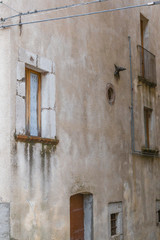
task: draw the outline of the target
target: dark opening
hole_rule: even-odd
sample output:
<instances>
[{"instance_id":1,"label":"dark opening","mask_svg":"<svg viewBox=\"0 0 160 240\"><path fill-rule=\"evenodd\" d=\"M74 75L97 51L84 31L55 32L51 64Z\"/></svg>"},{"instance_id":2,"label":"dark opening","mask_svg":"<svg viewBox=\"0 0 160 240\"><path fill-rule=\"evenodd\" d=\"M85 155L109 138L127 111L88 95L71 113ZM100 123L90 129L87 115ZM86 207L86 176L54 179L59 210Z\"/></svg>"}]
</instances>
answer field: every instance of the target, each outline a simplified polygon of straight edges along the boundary
<instances>
[{"instance_id":1,"label":"dark opening","mask_svg":"<svg viewBox=\"0 0 160 240\"><path fill-rule=\"evenodd\" d=\"M160 210L158 210L158 223L160 223Z\"/></svg>"},{"instance_id":2,"label":"dark opening","mask_svg":"<svg viewBox=\"0 0 160 240\"><path fill-rule=\"evenodd\" d=\"M151 117L152 109L145 107L144 108L144 119L145 133L145 147L148 148L150 147L150 126L151 122L149 121L151 121Z\"/></svg>"},{"instance_id":3,"label":"dark opening","mask_svg":"<svg viewBox=\"0 0 160 240\"><path fill-rule=\"evenodd\" d=\"M111 213L111 236L118 234L117 233L117 220L118 214L117 213L113 213L112 215Z\"/></svg>"},{"instance_id":4,"label":"dark opening","mask_svg":"<svg viewBox=\"0 0 160 240\"><path fill-rule=\"evenodd\" d=\"M113 90L114 89L110 88L108 90L108 98L110 102L113 98Z\"/></svg>"},{"instance_id":5,"label":"dark opening","mask_svg":"<svg viewBox=\"0 0 160 240\"><path fill-rule=\"evenodd\" d=\"M115 100L115 92L114 88L112 84L107 84L107 86L106 91L107 89L106 93L109 104L113 104Z\"/></svg>"}]
</instances>

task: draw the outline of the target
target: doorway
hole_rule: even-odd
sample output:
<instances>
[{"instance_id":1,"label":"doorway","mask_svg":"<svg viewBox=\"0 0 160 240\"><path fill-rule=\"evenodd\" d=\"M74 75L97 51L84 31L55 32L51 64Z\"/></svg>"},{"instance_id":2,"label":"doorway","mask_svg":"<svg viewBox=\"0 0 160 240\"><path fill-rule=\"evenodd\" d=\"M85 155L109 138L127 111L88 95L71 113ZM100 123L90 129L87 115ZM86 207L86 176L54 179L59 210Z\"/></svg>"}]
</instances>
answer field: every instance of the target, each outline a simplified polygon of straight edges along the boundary
<instances>
[{"instance_id":1,"label":"doorway","mask_svg":"<svg viewBox=\"0 0 160 240\"><path fill-rule=\"evenodd\" d=\"M77 194L70 197L70 240L93 240L93 195L91 194Z\"/></svg>"}]
</instances>

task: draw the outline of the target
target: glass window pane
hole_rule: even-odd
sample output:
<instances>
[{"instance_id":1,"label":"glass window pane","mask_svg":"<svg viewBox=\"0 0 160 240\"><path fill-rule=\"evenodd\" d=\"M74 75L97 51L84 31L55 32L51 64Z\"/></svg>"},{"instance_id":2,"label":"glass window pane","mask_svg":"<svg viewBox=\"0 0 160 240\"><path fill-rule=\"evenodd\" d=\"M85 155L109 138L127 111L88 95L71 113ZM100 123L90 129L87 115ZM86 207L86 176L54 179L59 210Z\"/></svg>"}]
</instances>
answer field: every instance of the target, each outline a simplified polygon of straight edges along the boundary
<instances>
[{"instance_id":1,"label":"glass window pane","mask_svg":"<svg viewBox=\"0 0 160 240\"><path fill-rule=\"evenodd\" d=\"M38 118L38 75L31 73L30 78L30 135L34 136L38 136L38 120L37 122Z\"/></svg>"}]
</instances>

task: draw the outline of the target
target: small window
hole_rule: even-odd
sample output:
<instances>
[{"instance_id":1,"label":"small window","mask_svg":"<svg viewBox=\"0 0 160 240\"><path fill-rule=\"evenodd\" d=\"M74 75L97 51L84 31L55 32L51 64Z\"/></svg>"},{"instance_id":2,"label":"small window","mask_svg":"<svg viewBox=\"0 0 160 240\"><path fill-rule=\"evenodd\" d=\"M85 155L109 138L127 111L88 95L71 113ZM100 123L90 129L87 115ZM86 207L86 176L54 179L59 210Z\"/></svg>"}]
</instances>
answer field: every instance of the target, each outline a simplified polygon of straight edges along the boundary
<instances>
[{"instance_id":1,"label":"small window","mask_svg":"<svg viewBox=\"0 0 160 240\"><path fill-rule=\"evenodd\" d=\"M144 108L144 119L145 135L145 147L148 148L150 147L150 131L151 119L152 109L145 107Z\"/></svg>"},{"instance_id":2,"label":"small window","mask_svg":"<svg viewBox=\"0 0 160 240\"><path fill-rule=\"evenodd\" d=\"M122 224L123 226L122 221L123 221L122 216L122 202L116 202L112 203L109 203L108 207L109 215L109 239L111 239L111 236L113 240L118 238L122 240L123 238L123 233Z\"/></svg>"},{"instance_id":3,"label":"small window","mask_svg":"<svg viewBox=\"0 0 160 240\"><path fill-rule=\"evenodd\" d=\"M160 200L156 200L156 219L157 217L156 221L158 226L160 226Z\"/></svg>"},{"instance_id":4,"label":"small window","mask_svg":"<svg viewBox=\"0 0 160 240\"><path fill-rule=\"evenodd\" d=\"M158 223L160 223L160 210L158 210Z\"/></svg>"},{"instance_id":5,"label":"small window","mask_svg":"<svg viewBox=\"0 0 160 240\"><path fill-rule=\"evenodd\" d=\"M41 134L41 77L40 73L37 72L29 69L26 69L26 133L27 135L36 136L40 136Z\"/></svg>"},{"instance_id":6,"label":"small window","mask_svg":"<svg viewBox=\"0 0 160 240\"><path fill-rule=\"evenodd\" d=\"M113 213L112 215L111 213L111 220L110 218L111 224L111 236L113 236L117 234L117 220L118 214L117 213Z\"/></svg>"}]
</instances>

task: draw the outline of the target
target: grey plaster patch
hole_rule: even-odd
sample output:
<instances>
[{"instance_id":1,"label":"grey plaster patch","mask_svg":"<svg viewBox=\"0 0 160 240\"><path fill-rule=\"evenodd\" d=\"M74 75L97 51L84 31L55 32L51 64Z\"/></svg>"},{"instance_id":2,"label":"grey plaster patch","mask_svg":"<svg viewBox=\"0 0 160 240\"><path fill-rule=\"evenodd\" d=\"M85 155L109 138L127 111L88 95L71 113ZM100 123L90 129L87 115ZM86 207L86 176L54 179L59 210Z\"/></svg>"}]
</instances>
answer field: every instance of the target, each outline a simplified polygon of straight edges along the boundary
<instances>
[{"instance_id":1,"label":"grey plaster patch","mask_svg":"<svg viewBox=\"0 0 160 240\"><path fill-rule=\"evenodd\" d=\"M85 239L89 240L93 240L93 195L91 194L84 194L84 235Z\"/></svg>"},{"instance_id":2,"label":"grey plaster patch","mask_svg":"<svg viewBox=\"0 0 160 240\"><path fill-rule=\"evenodd\" d=\"M10 238L10 204L8 203L0 203L0 240L9 240Z\"/></svg>"}]
</instances>

